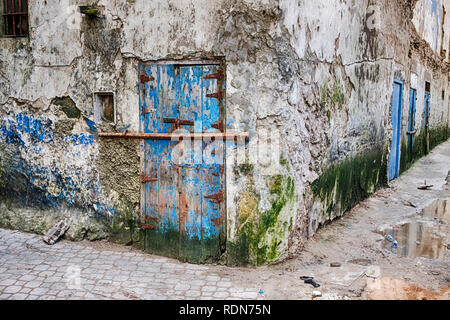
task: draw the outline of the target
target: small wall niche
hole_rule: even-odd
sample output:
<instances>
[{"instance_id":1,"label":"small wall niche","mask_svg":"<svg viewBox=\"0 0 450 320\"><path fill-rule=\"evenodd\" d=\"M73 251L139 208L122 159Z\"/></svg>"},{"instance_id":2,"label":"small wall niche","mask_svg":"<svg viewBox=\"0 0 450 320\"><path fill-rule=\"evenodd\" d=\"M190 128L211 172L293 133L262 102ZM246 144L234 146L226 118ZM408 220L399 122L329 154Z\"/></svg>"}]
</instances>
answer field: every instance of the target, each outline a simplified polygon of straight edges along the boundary
<instances>
[{"instance_id":1,"label":"small wall niche","mask_svg":"<svg viewBox=\"0 0 450 320\"><path fill-rule=\"evenodd\" d=\"M109 123L110 124L116 124L116 112L115 97L113 92L94 92L94 122L97 124Z\"/></svg>"}]
</instances>

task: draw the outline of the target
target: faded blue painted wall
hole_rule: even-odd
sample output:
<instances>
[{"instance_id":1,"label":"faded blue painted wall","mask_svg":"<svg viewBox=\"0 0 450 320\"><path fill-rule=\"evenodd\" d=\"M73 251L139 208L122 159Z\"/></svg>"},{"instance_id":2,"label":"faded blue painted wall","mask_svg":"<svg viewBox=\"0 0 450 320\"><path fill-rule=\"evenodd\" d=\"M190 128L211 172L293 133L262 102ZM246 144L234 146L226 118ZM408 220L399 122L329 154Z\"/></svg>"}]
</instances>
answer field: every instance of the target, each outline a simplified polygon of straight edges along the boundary
<instances>
[{"instance_id":1,"label":"faded blue painted wall","mask_svg":"<svg viewBox=\"0 0 450 320\"><path fill-rule=\"evenodd\" d=\"M69 135L60 135L54 132L54 125L53 121L43 116L35 116L25 112L21 112L13 116L5 117L0 120L0 150L3 169L1 195L12 197L26 205L32 205L58 207L64 206L80 208L103 215L114 211L102 197L102 190L98 174L95 169L94 159L97 147L93 134L88 132Z\"/></svg>"}]
</instances>

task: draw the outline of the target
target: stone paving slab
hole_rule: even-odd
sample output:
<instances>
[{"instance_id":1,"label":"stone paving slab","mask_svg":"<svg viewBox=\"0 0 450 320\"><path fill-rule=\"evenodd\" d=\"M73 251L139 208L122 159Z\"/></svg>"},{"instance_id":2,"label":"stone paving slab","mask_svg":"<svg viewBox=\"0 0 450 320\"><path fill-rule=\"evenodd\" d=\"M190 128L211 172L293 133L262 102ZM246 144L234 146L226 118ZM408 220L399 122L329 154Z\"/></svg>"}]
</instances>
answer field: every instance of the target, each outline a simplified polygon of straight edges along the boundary
<instances>
[{"instance_id":1,"label":"stone paving slab","mask_svg":"<svg viewBox=\"0 0 450 320\"><path fill-rule=\"evenodd\" d=\"M43 242L41 236L8 230L0 229L0 299L31 300L47 300L124 299L128 300L147 299L151 300L184 299L261 299L256 288L248 287L241 283L233 283L229 276L221 276L217 266L193 265L162 257L157 257L143 253L110 251L93 249L74 242L62 241L50 246Z\"/></svg>"}]
</instances>

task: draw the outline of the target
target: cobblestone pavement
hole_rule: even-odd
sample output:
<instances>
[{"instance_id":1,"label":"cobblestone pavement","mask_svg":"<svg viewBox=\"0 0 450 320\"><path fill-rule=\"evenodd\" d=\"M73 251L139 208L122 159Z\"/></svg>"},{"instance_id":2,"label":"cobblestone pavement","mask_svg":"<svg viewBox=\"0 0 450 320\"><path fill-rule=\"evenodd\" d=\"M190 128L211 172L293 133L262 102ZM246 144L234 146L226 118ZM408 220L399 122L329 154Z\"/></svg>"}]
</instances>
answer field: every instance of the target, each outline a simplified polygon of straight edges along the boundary
<instances>
[{"instance_id":1,"label":"cobblestone pavement","mask_svg":"<svg viewBox=\"0 0 450 320\"><path fill-rule=\"evenodd\" d=\"M232 283L231 279L217 272L219 266L192 265L165 258L132 251L122 252L107 250L99 250L82 244L65 241L61 241L52 246L43 243L41 236L0 229L0 299L40 300L63 299L147 299L155 300L180 299L258 299L258 289Z\"/></svg>"}]
</instances>

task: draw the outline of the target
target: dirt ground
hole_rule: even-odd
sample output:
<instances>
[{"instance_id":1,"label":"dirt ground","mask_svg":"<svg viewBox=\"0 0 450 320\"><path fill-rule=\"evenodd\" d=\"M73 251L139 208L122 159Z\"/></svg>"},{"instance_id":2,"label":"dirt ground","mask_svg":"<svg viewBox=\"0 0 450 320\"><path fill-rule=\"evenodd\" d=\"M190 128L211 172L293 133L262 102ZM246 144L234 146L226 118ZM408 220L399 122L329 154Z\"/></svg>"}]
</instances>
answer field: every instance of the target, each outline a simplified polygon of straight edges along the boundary
<instances>
[{"instance_id":1,"label":"dirt ground","mask_svg":"<svg viewBox=\"0 0 450 320\"><path fill-rule=\"evenodd\" d=\"M370 198L361 203L341 218L324 227L308 241L304 251L296 257L280 264L266 267L234 269L223 267L221 272L229 274L234 281L249 282L261 289L262 297L269 299L450 299L450 242L449 238L450 194L450 156L450 140L434 149L428 156L421 159L398 179L392 182L390 186L379 191ZM300 279L303 276L313 277L320 287L316 288ZM395 249L392 242L385 239L386 234L391 234L398 245ZM433 185L429 190L421 190L417 187L424 185L426 179L426 185ZM431 206L431 216L421 213L424 209ZM449 203L440 201L440 207L436 208L436 199L448 199ZM402 231L409 230L411 234L405 236Z\"/></svg>"}]
</instances>

